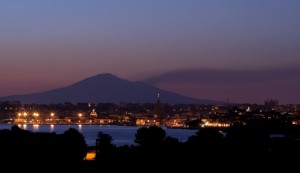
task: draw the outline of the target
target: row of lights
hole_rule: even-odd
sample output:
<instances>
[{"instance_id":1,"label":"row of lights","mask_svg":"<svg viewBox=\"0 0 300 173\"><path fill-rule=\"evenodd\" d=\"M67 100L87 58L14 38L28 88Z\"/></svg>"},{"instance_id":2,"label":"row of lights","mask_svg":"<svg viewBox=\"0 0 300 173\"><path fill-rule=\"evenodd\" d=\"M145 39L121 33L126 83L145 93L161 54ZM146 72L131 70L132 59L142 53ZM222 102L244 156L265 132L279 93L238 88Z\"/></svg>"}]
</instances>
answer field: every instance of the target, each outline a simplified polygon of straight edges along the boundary
<instances>
[{"instance_id":1,"label":"row of lights","mask_svg":"<svg viewBox=\"0 0 300 173\"><path fill-rule=\"evenodd\" d=\"M29 114L25 112L23 113L18 113L18 115L19 117L23 115L23 116L27 117L26 116ZM35 113L37 112L33 113L33 116L38 117L39 115L39 113ZM77 115L81 118L83 115L84 114L80 113ZM52 117L56 115L54 113L50 113L51 118Z\"/></svg>"},{"instance_id":2,"label":"row of lights","mask_svg":"<svg viewBox=\"0 0 300 173\"><path fill-rule=\"evenodd\" d=\"M26 116L29 114L25 112L21 113L18 113L18 115L19 117L23 115L23 116L27 117ZM35 113L37 112L33 113L33 116L38 117L39 115L39 113ZM54 113L50 113L51 118L52 117L56 115Z\"/></svg>"}]
</instances>

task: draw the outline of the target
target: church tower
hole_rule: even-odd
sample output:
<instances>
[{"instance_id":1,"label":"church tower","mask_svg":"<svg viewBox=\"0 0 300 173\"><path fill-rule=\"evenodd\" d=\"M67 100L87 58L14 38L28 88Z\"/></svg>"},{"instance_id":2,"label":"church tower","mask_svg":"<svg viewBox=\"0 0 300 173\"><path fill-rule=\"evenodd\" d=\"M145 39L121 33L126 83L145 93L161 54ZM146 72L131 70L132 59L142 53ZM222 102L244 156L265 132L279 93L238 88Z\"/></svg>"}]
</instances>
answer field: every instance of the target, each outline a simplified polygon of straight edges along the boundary
<instances>
[{"instance_id":1,"label":"church tower","mask_svg":"<svg viewBox=\"0 0 300 173\"><path fill-rule=\"evenodd\" d=\"M162 107L160 99L160 95L158 94L157 93L156 105L155 103L154 113L154 117L160 119L162 118Z\"/></svg>"}]
</instances>

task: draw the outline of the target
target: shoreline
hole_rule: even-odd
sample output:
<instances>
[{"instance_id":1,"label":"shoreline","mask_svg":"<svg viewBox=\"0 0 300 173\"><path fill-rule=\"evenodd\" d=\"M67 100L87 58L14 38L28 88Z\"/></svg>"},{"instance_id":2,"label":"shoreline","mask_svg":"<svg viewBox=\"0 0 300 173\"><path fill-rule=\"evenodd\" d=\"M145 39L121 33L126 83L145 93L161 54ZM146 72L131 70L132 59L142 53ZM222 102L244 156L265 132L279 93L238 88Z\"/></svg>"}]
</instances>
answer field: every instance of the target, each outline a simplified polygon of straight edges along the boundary
<instances>
[{"instance_id":1,"label":"shoreline","mask_svg":"<svg viewBox=\"0 0 300 173\"><path fill-rule=\"evenodd\" d=\"M92 125L109 126L120 126L137 127L149 127L149 125L127 125L123 124L125 125L115 124L99 124L83 123L52 123L54 124L48 123L0 123L0 125ZM178 127L161 126L158 126L158 127L170 129L184 129L195 130L194 128Z\"/></svg>"}]
</instances>

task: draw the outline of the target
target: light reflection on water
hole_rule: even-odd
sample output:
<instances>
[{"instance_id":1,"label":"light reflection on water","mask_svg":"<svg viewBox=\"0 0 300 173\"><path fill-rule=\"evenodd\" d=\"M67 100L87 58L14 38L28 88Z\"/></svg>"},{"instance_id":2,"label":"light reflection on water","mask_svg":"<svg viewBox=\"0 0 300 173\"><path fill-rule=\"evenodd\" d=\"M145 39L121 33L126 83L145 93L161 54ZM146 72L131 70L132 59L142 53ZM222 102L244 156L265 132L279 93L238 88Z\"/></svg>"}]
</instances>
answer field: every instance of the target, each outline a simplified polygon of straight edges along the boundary
<instances>
[{"instance_id":1,"label":"light reflection on water","mask_svg":"<svg viewBox=\"0 0 300 173\"><path fill-rule=\"evenodd\" d=\"M55 125L51 124L50 127L50 132L56 132L53 130L55 130L54 126L55 128Z\"/></svg>"},{"instance_id":2,"label":"light reflection on water","mask_svg":"<svg viewBox=\"0 0 300 173\"><path fill-rule=\"evenodd\" d=\"M38 124L34 124L33 127L33 131L35 132L39 132L39 125Z\"/></svg>"},{"instance_id":3,"label":"light reflection on water","mask_svg":"<svg viewBox=\"0 0 300 173\"><path fill-rule=\"evenodd\" d=\"M80 124L79 123L78 128L79 132L82 132L82 125Z\"/></svg>"},{"instance_id":4,"label":"light reflection on water","mask_svg":"<svg viewBox=\"0 0 300 173\"><path fill-rule=\"evenodd\" d=\"M85 139L86 143L90 146L94 146L96 142L97 134L101 131L104 133L111 135L113 139L113 143L119 146L122 145L129 145L134 144L134 140L136 131L141 127L137 126L126 126L104 125L80 125L82 124L76 125L45 125L19 124L18 126L24 130L28 130L34 132L47 132L61 134L70 128L73 128L77 130L82 133ZM182 129L172 129L164 128L168 136L176 138L183 142L187 140L189 136L195 135L196 130ZM0 129L10 129L13 124L0 124Z\"/></svg>"}]
</instances>

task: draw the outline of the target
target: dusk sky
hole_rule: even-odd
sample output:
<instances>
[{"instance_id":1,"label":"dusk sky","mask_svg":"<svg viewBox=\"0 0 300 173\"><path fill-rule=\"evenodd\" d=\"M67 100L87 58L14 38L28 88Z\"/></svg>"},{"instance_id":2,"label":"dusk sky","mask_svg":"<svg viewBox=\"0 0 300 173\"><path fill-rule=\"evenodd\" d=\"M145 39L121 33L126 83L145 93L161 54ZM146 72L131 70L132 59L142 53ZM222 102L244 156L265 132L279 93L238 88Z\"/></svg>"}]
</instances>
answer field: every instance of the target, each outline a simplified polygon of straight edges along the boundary
<instances>
[{"instance_id":1,"label":"dusk sky","mask_svg":"<svg viewBox=\"0 0 300 173\"><path fill-rule=\"evenodd\" d=\"M300 21L300 0L294 0L25 0L0 0L0 96L38 92L68 86L85 78L102 73L111 73L125 79L144 81L166 90L174 91L181 94L198 98L219 100L223 101L227 99L233 102L248 103L262 103L267 99L278 99L280 103L300 103Z\"/></svg>"}]
</instances>

